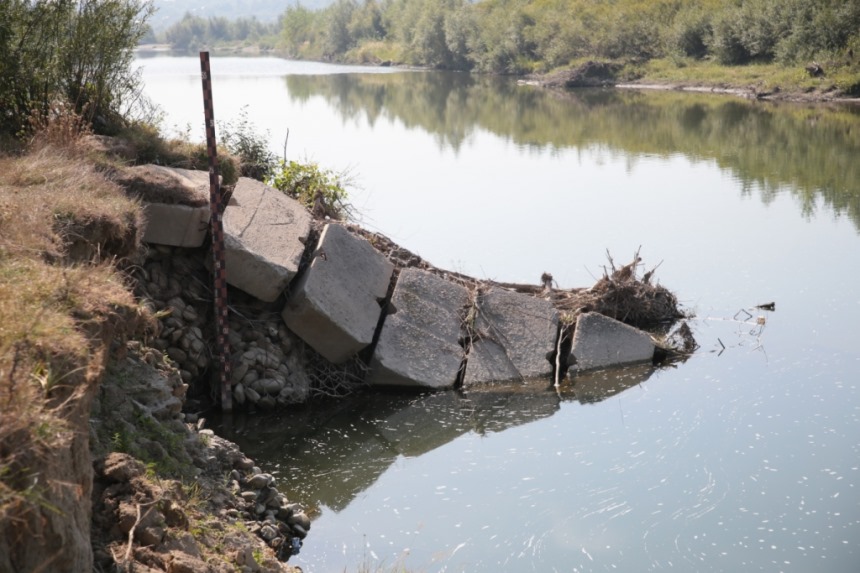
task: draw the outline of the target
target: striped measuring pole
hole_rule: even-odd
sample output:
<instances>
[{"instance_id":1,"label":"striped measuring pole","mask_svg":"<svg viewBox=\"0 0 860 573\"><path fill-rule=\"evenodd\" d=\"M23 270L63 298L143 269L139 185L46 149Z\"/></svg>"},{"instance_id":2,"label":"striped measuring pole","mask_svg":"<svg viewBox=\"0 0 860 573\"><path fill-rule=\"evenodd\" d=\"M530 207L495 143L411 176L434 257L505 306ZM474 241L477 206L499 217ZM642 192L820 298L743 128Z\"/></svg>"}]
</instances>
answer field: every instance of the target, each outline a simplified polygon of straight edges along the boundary
<instances>
[{"instance_id":1,"label":"striped measuring pole","mask_svg":"<svg viewBox=\"0 0 860 573\"><path fill-rule=\"evenodd\" d=\"M232 410L230 347L228 335L228 312L223 216L225 198L221 192L219 181L218 164L209 56L209 52L201 51L200 56L206 135L209 164L210 194L210 230L213 258L215 324L216 328L216 351L218 360L222 411L228 412Z\"/></svg>"}]
</instances>

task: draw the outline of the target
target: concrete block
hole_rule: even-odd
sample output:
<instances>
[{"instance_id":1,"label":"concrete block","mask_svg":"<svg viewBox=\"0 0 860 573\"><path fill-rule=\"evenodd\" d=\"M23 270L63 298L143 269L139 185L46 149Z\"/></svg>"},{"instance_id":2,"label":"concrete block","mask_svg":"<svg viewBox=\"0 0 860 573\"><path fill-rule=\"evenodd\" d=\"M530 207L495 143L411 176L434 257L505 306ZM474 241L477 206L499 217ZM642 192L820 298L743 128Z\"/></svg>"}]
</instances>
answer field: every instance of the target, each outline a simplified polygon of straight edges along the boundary
<instances>
[{"instance_id":1,"label":"concrete block","mask_svg":"<svg viewBox=\"0 0 860 573\"><path fill-rule=\"evenodd\" d=\"M439 388L452 387L456 381L465 352L459 342L461 335L461 312L469 304L470 296L468 289L431 273L416 269L404 269L399 276L391 301L393 313L386 317L373 357L368 382L373 385Z\"/></svg>"},{"instance_id":2,"label":"concrete block","mask_svg":"<svg viewBox=\"0 0 860 573\"><path fill-rule=\"evenodd\" d=\"M341 225L329 224L323 230L311 264L297 283L282 313L286 326L329 361L336 364L344 362L371 343L381 312L380 302L385 298L394 266L367 241L352 234Z\"/></svg>"},{"instance_id":3,"label":"concrete block","mask_svg":"<svg viewBox=\"0 0 860 573\"><path fill-rule=\"evenodd\" d=\"M311 216L301 204L279 191L253 179L242 177L237 183L230 203L223 215L225 235L225 261L228 283L265 302L272 302L284 291L297 272L311 226Z\"/></svg>"},{"instance_id":4,"label":"concrete block","mask_svg":"<svg viewBox=\"0 0 860 573\"><path fill-rule=\"evenodd\" d=\"M158 203L143 203L145 226L143 241L148 243L189 248L194 248L202 245L209 229L210 209L208 205L204 207L190 207L183 205L174 205Z\"/></svg>"},{"instance_id":5,"label":"concrete block","mask_svg":"<svg viewBox=\"0 0 860 573\"><path fill-rule=\"evenodd\" d=\"M653 360L655 346L653 340L647 333L599 313L583 313L578 316L572 344L571 353L576 362L573 367L576 371L584 371Z\"/></svg>"},{"instance_id":6,"label":"concrete block","mask_svg":"<svg viewBox=\"0 0 860 573\"><path fill-rule=\"evenodd\" d=\"M504 348L491 340L475 340L472 345L468 355L465 376L463 382L464 388L478 384L492 382L517 380L522 377L506 354Z\"/></svg>"},{"instance_id":7,"label":"concrete block","mask_svg":"<svg viewBox=\"0 0 860 573\"><path fill-rule=\"evenodd\" d=\"M142 240L149 243L192 248L202 245L209 229L210 208L209 203L209 175L207 171L199 171L153 165L144 165L126 168L115 176L116 183L125 188L126 193L141 200L146 224Z\"/></svg>"},{"instance_id":8,"label":"concrete block","mask_svg":"<svg viewBox=\"0 0 860 573\"><path fill-rule=\"evenodd\" d=\"M480 339L491 341L503 349L511 365L518 373L520 378L528 378L548 375L552 373L552 365L547 356L554 351L558 333L558 313L549 301L532 296L494 287L481 294L478 299L478 316L475 326ZM497 359L493 368L485 370L485 374L503 373L510 369L503 367ZM471 383L496 381L476 375L479 369L475 370L470 380ZM483 360L487 355L479 355L479 360Z\"/></svg>"}]
</instances>

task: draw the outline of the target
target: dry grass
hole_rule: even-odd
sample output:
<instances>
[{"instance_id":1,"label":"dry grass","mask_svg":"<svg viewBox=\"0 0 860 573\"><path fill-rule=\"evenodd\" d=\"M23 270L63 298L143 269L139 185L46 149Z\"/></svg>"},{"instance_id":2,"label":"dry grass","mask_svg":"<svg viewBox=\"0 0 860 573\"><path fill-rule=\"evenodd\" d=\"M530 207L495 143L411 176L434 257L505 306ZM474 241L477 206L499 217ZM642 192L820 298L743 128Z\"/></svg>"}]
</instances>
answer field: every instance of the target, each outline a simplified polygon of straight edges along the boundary
<instances>
[{"instance_id":1,"label":"dry grass","mask_svg":"<svg viewBox=\"0 0 860 573\"><path fill-rule=\"evenodd\" d=\"M0 253L15 256L41 256L50 259L71 257L80 260L81 242L87 243L98 261L115 256L128 256L138 249L137 231L141 226L139 205L124 195L117 186L109 181L91 165L70 149L46 145L23 156L0 158Z\"/></svg>"},{"instance_id":2,"label":"dry grass","mask_svg":"<svg viewBox=\"0 0 860 573\"><path fill-rule=\"evenodd\" d=\"M138 308L119 271L111 263L119 256L126 256L138 248L139 207L90 165L75 156L74 146L62 148L46 145L20 157L0 157L0 521L22 515L28 506L44 507L47 502L36 489L42 464L70 438L69 418L80 412L76 402L89 393L104 363L111 340L122 339L141 324ZM82 258L72 256L81 243L89 247L77 251L86 255ZM95 229L96 237L87 235Z\"/></svg>"}]
</instances>

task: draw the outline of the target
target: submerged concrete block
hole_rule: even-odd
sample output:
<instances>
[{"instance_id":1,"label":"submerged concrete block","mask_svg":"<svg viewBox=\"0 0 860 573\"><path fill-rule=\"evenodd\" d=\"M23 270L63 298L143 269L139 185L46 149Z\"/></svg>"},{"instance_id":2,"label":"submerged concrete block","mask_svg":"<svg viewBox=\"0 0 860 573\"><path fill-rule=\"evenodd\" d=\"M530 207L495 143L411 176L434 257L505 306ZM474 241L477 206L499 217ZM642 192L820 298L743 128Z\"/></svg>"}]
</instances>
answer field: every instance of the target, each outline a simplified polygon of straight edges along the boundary
<instances>
[{"instance_id":1,"label":"submerged concrete block","mask_svg":"<svg viewBox=\"0 0 860 573\"><path fill-rule=\"evenodd\" d=\"M311 226L311 216L301 204L279 191L253 179L243 177L237 182L231 201L223 216L225 235L225 260L228 283L263 301L272 302L283 292L297 272Z\"/></svg>"},{"instance_id":2,"label":"submerged concrete block","mask_svg":"<svg viewBox=\"0 0 860 573\"><path fill-rule=\"evenodd\" d=\"M554 351L558 333L558 313L549 301L500 288L492 288L478 297L478 316L475 326L479 339L491 341L503 349L509 363L505 365L498 351L487 345L479 345L478 355L479 367L472 370L470 375L467 362L467 375L470 383L501 381L542 376L552 374L552 364L547 357ZM504 379L492 378L503 374L509 376Z\"/></svg>"},{"instance_id":3,"label":"submerged concrete block","mask_svg":"<svg viewBox=\"0 0 860 573\"><path fill-rule=\"evenodd\" d=\"M386 317L373 357L368 382L373 385L443 388L454 386L465 353L460 342L461 332L461 312L469 304L470 296L468 289L431 273L416 269L404 269L399 276L391 301L393 313Z\"/></svg>"},{"instance_id":4,"label":"submerged concrete block","mask_svg":"<svg viewBox=\"0 0 860 573\"><path fill-rule=\"evenodd\" d=\"M371 343L381 312L380 302L385 298L394 266L366 240L354 235L340 225L330 224L324 228L310 265L296 285L282 313L283 320L291 330L329 361L336 364L344 362Z\"/></svg>"},{"instance_id":5,"label":"submerged concrete block","mask_svg":"<svg viewBox=\"0 0 860 573\"><path fill-rule=\"evenodd\" d=\"M141 165L127 168L119 172L115 177L116 182L126 190L127 194L139 198L142 202L145 221L143 241L149 243L190 248L202 246L209 228L210 209L209 204L209 172L199 171L153 165Z\"/></svg>"},{"instance_id":6,"label":"submerged concrete block","mask_svg":"<svg viewBox=\"0 0 860 573\"><path fill-rule=\"evenodd\" d=\"M565 391L569 394L572 390L573 396L582 404L597 403L646 382L657 369L650 363L644 364L640 363L609 369L594 369L577 374L572 385L568 386Z\"/></svg>"},{"instance_id":7,"label":"submerged concrete block","mask_svg":"<svg viewBox=\"0 0 860 573\"><path fill-rule=\"evenodd\" d=\"M655 345L650 335L640 330L599 313L584 313L579 315L572 343L571 353L576 362L573 367L576 371L584 371L653 360Z\"/></svg>"}]
</instances>

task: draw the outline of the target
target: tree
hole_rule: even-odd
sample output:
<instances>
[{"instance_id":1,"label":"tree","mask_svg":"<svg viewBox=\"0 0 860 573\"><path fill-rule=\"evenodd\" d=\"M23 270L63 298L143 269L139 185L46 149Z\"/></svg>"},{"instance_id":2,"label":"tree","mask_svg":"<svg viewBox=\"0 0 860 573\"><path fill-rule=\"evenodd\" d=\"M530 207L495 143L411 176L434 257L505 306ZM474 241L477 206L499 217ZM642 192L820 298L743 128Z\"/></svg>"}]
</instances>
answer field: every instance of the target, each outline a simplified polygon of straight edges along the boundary
<instances>
[{"instance_id":1,"label":"tree","mask_svg":"<svg viewBox=\"0 0 860 573\"><path fill-rule=\"evenodd\" d=\"M0 0L0 48L3 54L0 63L0 106L5 112L0 119L0 130L7 134L20 134L28 127L31 114L42 120L48 118L55 103L65 103L101 131L121 123L141 91L140 79L131 68L134 47L147 31L146 23L153 10L150 0Z\"/></svg>"},{"instance_id":2,"label":"tree","mask_svg":"<svg viewBox=\"0 0 860 573\"><path fill-rule=\"evenodd\" d=\"M352 19L353 12L357 9L353 0L339 0L324 11L326 23L323 42L325 55L330 58L336 55L345 53L354 43L349 26Z\"/></svg>"}]
</instances>

